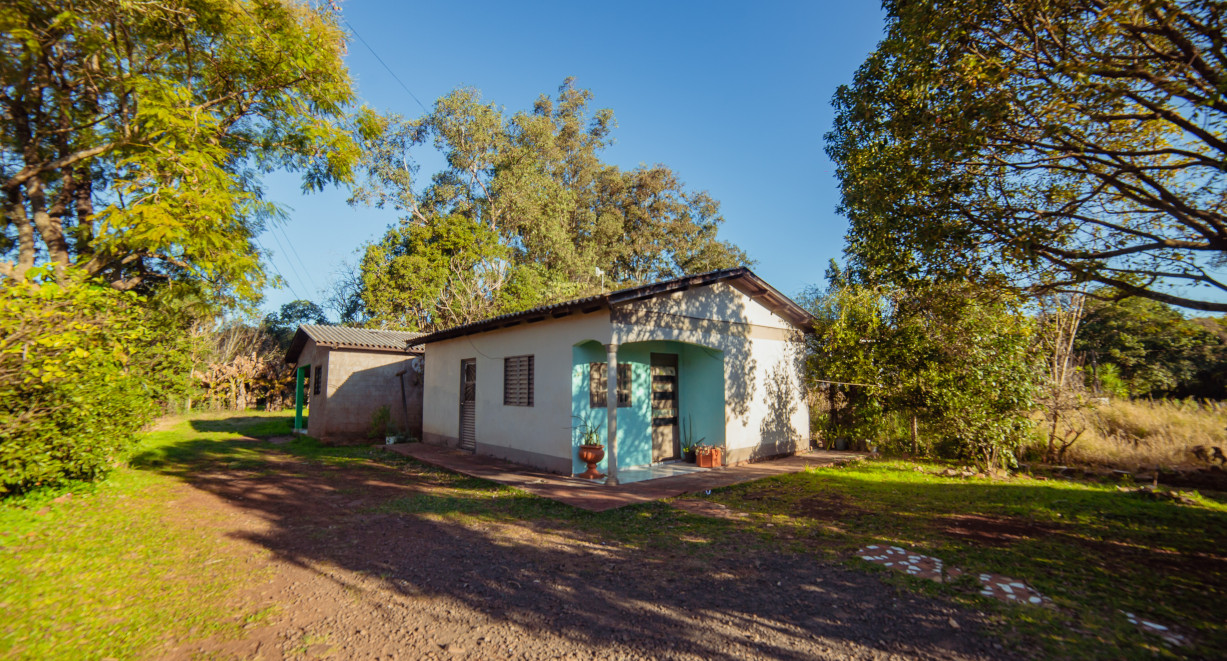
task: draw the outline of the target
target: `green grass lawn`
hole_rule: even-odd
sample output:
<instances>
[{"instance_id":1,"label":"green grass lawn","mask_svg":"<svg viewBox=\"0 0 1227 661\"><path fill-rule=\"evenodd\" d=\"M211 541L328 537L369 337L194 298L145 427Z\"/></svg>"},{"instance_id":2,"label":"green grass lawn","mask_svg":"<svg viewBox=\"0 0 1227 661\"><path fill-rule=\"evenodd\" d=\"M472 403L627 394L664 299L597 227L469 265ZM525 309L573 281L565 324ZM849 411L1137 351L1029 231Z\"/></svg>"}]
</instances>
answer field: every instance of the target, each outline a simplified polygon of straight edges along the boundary
<instances>
[{"instance_id":1,"label":"green grass lawn","mask_svg":"<svg viewBox=\"0 0 1227 661\"><path fill-rule=\"evenodd\" d=\"M0 658L33 659L133 659L163 640L185 636L238 635L245 620L228 611L226 598L251 577L242 564L249 554L237 552L236 544L216 535L206 521L177 519L177 502L189 494L174 477L142 468L122 466L105 481L37 492L0 503L0 613ZM168 430L147 434L136 452L173 452L191 442L238 451L240 445L231 441L244 433L288 430L284 416L255 416L240 429L199 430L183 420Z\"/></svg>"},{"instance_id":2,"label":"green grass lawn","mask_svg":"<svg viewBox=\"0 0 1227 661\"><path fill-rule=\"evenodd\" d=\"M756 514L751 523L766 537L792 536L794 549L884 574L882 578L1000 613L1019 644L1039 643L1045 657L1139 658L1163 655L1215 656L1227 647L1227 625L1224 621L1227 584L1227 504L1198 495L1196 507L1157 501L1117 490L1118 485L1018 478L1001 481L939 477L932 465L922 472L909 462L869 461L843 468L819 469L725 489L711 497L728 506ZM951 586L902 576L857 559L855 549L872 543L897 545L939 558L970 573ZM1055 608L1003 604L979 595L972 574L995 572L1028 582L1054 601ZM1195 641L1195 649L1170 650L1152 635L1139 632L1120 611L1177 627Z\"/></svg>"},{"instance_id":3,"label":"green grass lawn","mask_svg":"<svg viewBox=\"0 0 1227 661\"><path fill-rule=\"evenodd\" d=\"M329 447L306 437L278 446L249 440L289 433L292 415L249 413L193 417L147 435L129 463L101 484L41 492L0 505L0 658L43 659L133 658L155 653L162 641L241 635L243 623L271 615L234 609L233 595L252 581L253 551L220 535L225 523L182 519L176 505L195 493L182 482L205 470L274 471L273 462L288 455L317 466L360 468L372 464L394 468L419 493L370 504L366 509L448 521L511 524L529 535L548 529L610 545L667 549L695 562L728 553L727 548L791 551L881 574L882 580L993 613L1005 641L1025 653L1056 658L1149 658L1155 655L1212 657L1227 646L1223 604L1227 593L1227 505L1208 497L1190 507L1118 492L1115 486L1062 481L953 479L917 471L912 463L876 461L779 477L717 491L706 498L751 514L734 520L700 517L658 502L594 515L513 489L437 470L370 446ZM981 597L971 580L944 585L905 577L858 560L853 551L869 543L894 544L938 557L971 573L996 572L1029 582L1055 602L1050 608L1003 604ZM1197 647L1172 650L1129 624L1121 610L1178 627Z\"/></svg>"}]
</instances>

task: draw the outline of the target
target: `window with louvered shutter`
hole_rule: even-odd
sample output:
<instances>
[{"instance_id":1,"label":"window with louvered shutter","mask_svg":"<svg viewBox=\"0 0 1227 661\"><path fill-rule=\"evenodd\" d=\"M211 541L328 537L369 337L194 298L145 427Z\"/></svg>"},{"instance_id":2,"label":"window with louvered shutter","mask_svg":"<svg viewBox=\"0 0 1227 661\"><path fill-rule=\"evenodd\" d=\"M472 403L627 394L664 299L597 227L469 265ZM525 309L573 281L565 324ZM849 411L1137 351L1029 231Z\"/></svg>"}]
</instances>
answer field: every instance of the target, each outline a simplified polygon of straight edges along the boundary
<instances>
[{"instance_id":1,"label":"window with louvered shutter","mask_svg":"<svg viewBox=\"0 0 1227 661\"><path fill-rule=\"evenodd\" d=\"M504 359L504 405L511 406L533 406L534 374L534 355L508 357Z\"/></svg>"},{"instance_id":2,"label":"window with louvered shutter","mask_svg":"<svg viewBox=\"0 0 1227 661\"><path fill-rule=\"evenodd\" d=\"M595 363L590 363L590 408L605 408L607 401L607 363ZM619 408L631 407L632 403L631 386L632 365L628 363L618 363L617 404Z\"/></svg>"},{"instance_id":3,"label":"window with louvered shutter","mask_svg":"<svg viewBox=\"0 0 1227 661\"><path fill-rule=\"evenodd\" d=\"M313 394L317 395L321 393L322 375L322 366L316 366L314 371L313 386Z\"/></svg>"}]
</instances>

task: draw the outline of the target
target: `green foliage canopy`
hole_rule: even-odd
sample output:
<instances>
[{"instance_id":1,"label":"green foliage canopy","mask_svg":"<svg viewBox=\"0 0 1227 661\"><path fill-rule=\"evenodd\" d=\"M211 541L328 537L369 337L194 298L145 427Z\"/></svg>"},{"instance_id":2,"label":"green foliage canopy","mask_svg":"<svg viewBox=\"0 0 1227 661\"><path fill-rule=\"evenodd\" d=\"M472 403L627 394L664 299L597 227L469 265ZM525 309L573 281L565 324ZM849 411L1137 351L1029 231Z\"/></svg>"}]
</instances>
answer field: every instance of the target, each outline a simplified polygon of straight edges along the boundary
<instances>
[{"instance_id":1,"label":"green foliage canopy","mask_svg":"<svg viewBox=\"0 0 1227 661\"><path fill-rule=\"evenodd\" d=\"M1206 311L1226 311L1227 183L1226 15L1219 0L971 0L886 1L887 35L848 84L835 94L836 119L826 149L837 165L844 212L850 220L848 252L854 266L872 280L900 281L918 277L975 278L1021 287L1059 288L1089 281L1162 302Z\"/></svg>"},{"instance_id":2,"label":"green foliage canopy","mask_svg":"<svg viewBox=\"0 0 1227 661\"><path fill-rule=\"evenodd\" d=\"M111 468L135 441L137 432L161 410L158 403L187 390L190 370L185 345L189 340L173 316L131 293L77 281L58 284L51 280L45 266L34 268L31 279L0 281L0 496L71 479L93 479Z\"/></svg>"},{"instance_id":3,"label":"green foliage canopy","mask_svg":"<svg viewBox=\"0 0 1227 661\"><path fill-rule=\"evenodd\" d=\"M501 108L483 101L475 90L460 89L438 100L432 112L415 120L371 118L363 134L379 136L366 143L366 181L355 192L354 200L406 211L404 222L368 248L362 262L361 298L374 322L423 330L579 295L611 285L632 284L748 263L744 252L716 237L721 218L717 202L704 192L689 192L666 166L641 166L628 172L602 162L599 154L610 142L615 119L608 108L589 112L591 93L566 80L555 99L542 94L530 111L507 116ZM430 145L442 153L447 165L420 188L412 152Z\"/></svg>"},{"instance_id":4,"label":"green foliage canopy","mask_svg":"<svg viewBox=\"0 0 1227 661\"><path fill-rule=\"evenodd\" d=\"M829 393L838 389L850 409L846 414L833 416L828 433L884 441L884 411L896 411L916 417L937 456L967 459L983 465L1009 463L1032 427L1027 415L1033 408L1039 378L1033 350L1033 323L1021 310L1018 300L972 286L914 282L908 288L880 287L843 283L810 297L809 306L817 318L816 332L810 339L808 369L814 389L823 387L821 380L862 385L825 387Z\"/></svg>"},{"instance_id":5,"label":"green foliage canopy","mask_svg":"<svg viewBox=\"0 0 1227 661\"><path fill-rule=\"evenodd\" d=\"M1227 328L1220 319L1189 320L1170 306L1149 299L1129 298L1117 302L1095 299L1088 303L1086 316L1076 339L1075 348L1086 356L1088 364L1095 363L1097 372L1106 367L1109 381L1118 374L1129 394L1137 396L1193 396L1219 398L1227 397Z\"/></svg>"},{"instance_id":6,"label":"green foliage canopy","mask_svg":"<svg viewBox=\"0 0 1227 661\"><path fill-rule=\"evenodd\" d=\"M5 119L0 125L0 184L4 207L3 233L0 237L0 275L21 277L44 255L61 276L72 266L119 289L145 291L168 281L195 288L219 304L256 301L267 279L254 238L278 211L261 198L258 175L278 167L302 173L307 190L349 178L358 152L344 125L345 111L353 99L352 83L343 64L344 36L333 13L289 0L158 0L136 3L113 0L17 0L0 7L0 103Z\"/></svg>"},{"instance_id":7,"label":"green foliage canopy","mask_svg":"<svg viewBox=\"0 0 1227 661\"><path fill-rule=\"evenodd\" d=\"M263 331L267 333L278 347L283 351L287 350L299 325L305 324L326 325L330 323L326 313L321 306L311 301L299 299L282 305L277 312L266 315L261 325Z\"/></svg>"}]
</instances>

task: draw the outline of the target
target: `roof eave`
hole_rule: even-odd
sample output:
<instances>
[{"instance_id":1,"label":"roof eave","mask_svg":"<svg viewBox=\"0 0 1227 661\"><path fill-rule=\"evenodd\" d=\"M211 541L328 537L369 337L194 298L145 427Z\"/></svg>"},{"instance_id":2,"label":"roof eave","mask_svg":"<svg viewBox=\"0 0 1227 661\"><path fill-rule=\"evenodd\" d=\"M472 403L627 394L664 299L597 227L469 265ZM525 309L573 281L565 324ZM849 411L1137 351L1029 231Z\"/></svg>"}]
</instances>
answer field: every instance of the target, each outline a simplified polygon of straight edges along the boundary
<instances>
[{"instance_id":1,"label":"roof eave","mask_svg":"<svg viewBox=\"0 0 1227 661\"><path fill-rule=\"evenodd\" d=\"M547 306L515 314L510 314L437 331L418 338L417 342L422 345L519 325L564 317L578 312L589 313L630 302L678 292L727 280L736 288L791 323L805 333L813 333L815 319L810 313L744 266L695 275L558 304L555 308Z\"/></svg>"},{"instance_id":2,"label":"roof eave","mask_svg":"<svg viewBox=\"0 0 1227 661\"><path fill-rule=\"evenodd\" d=\"M558 308L531 311L521 314L503 316L438 331L419 338L415 341L421 345L494 330L569 316L576 313L587 314L609 308L608 296L586 298L571 304L560 304Z\"/></svg>"},{"instance_id":3,"label":"roof eave","mask_svg":"<svg viewBox=\"0 0 1227 661\"><path fill-rule=\"evenodd\" d=\"M300 327L296 331L284 359L285 364L289 365L293 365L297 363L303 349L305 348L306 342L310 339L305 331Z\"/></svg>"}]
</instances>

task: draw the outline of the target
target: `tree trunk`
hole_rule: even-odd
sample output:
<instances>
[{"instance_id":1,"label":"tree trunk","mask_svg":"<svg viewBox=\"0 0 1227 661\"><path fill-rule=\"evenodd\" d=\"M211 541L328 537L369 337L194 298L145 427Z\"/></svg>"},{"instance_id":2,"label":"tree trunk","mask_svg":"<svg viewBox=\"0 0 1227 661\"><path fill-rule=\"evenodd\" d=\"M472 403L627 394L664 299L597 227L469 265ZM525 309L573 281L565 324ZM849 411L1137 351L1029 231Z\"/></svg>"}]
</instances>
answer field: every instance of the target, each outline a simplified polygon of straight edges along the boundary
<instances>
[{"instance_id":1,"label":"tree trunk","mask_svg":"<svg viewBox=\"0 0 1227 661\"><path fill-rule=\"evenodd\" d=\"M77 169L74 192L75 202L75 213L77 226L75 247L78 257L78 264L83 263L85 256L92 256L94 235L93 219L94 211L92 196L92 177L88 167L82 166Z\"/></svg>"},{"instance_id":2,"label":"tree trunk","mask_svg":"<svg viewBox=\"0 0 1227 661\"><path fill-rule=\"evenodd\" d=\"M1057 453L1056 445L1057 431L1060 415L1059 400L1055 399L1061 395L1058 393L1054 395L1054 405L1052 411L1046 461L1051 462L1055 461Z\"/></svg>"},{"instance_id":3,"label":"tree trunk","mask_svg":"<svg viewBox=\"0 0 1227 661\"><path fill-rule=\"evenodd\" d=\"M911 453L913 457L919 456L918 422L917 417L914 413L910 420L911 444Z\"/></svg>"},{"instance_id":4,"label":"tree trunk","mask_svg":"<svg viewBox=\"0 0 1227 661\"><path fill-rule=\"evenodd\" d=\"M27 194L30 204L34 224L42 238L48 252L49 259L55 266L57 279L62 280L65 270L69 263L69 252L67 242L64 235L60 218L51 214L46 206L45 193L41 179L37 176L30 179L26 184Z\"/></svg>"},{"instance_id":5,"label":"tree trunk","mask_svg":"<svg viewBox=\"0 0 1227 661\"><path fill-rule=\"evenodd\" d=\"M4 271L13 278L20 279L33 266L36 252L33 226L29 221L20 188L16 187L8 192L6 215L8 223L16 226L17 236L18 258L16 264L6 264Z\"/></svg>"}]
</instances>

